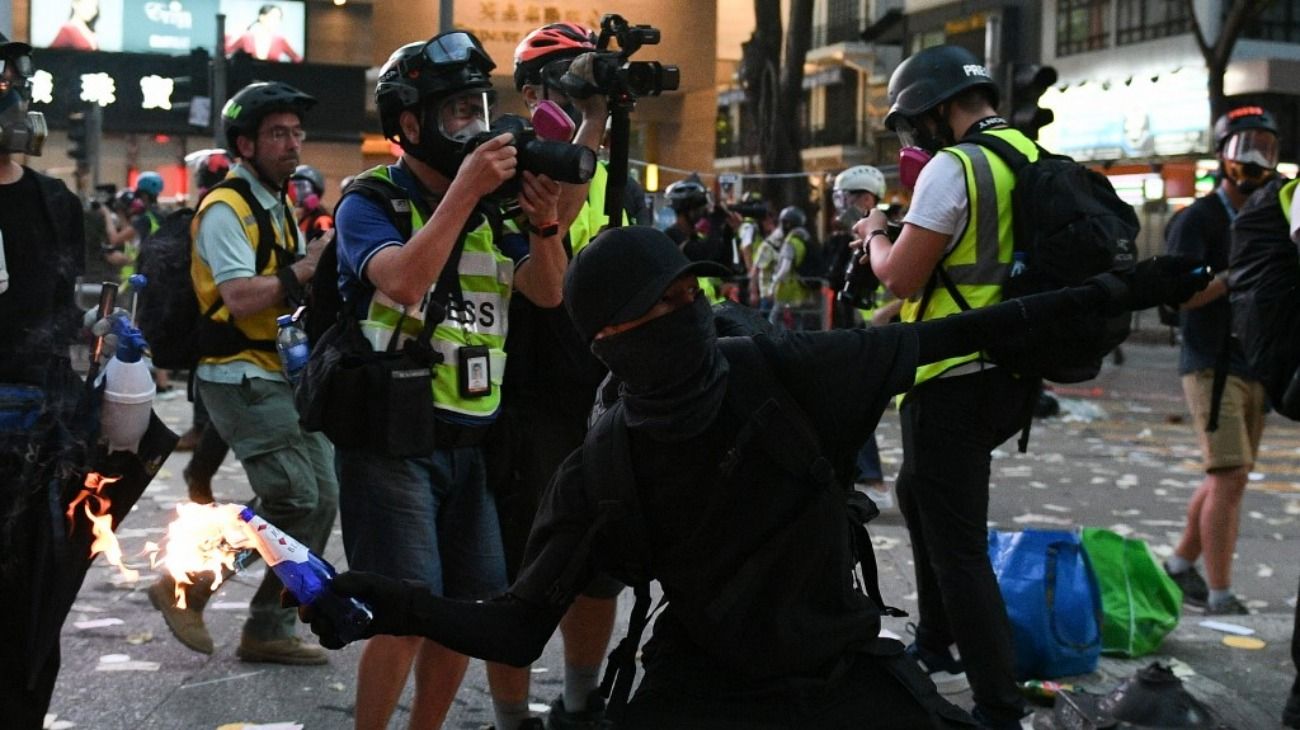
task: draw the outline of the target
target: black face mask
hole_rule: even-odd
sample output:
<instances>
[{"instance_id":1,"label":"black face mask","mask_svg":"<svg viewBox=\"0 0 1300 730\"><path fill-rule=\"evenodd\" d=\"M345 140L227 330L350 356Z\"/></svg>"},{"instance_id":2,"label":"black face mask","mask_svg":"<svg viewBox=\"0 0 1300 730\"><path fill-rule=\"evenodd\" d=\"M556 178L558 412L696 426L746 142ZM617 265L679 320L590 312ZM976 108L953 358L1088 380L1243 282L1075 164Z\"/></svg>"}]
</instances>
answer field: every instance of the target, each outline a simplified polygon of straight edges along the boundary
<instances>
[{"instance_id":1,"label":"black face mask","mask_svg":"<svg viewBox=\"0 0 1300 730\"><path fill-rule=\"evenodd\" d=\"M680 441L699 435L714 421L726 391L727 362L718 349L712 311L707 299L700 295L692 304L615 335L592 341L591 350L623 383L621 394L629 427L652 432L662 440Z\"/></svg>"}]
</instances>

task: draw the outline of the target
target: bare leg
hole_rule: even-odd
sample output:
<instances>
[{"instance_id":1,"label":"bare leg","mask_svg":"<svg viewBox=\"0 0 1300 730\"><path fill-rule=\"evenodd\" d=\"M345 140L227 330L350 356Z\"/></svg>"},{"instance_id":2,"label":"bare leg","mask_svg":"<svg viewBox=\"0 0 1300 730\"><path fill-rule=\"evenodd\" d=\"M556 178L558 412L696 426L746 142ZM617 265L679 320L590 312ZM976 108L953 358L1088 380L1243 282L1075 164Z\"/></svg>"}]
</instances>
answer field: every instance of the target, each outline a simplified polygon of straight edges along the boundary
<instances>
[{"instance_id":1,"label":"bare leg","mask_svg":"<svg viewBox=\"0 0 1300 730\"><path fill-rule=\"evenodd\" d=\"M1203 548L1201 530L1201 515L1203 507L1211 489L1211 475L1207 475L1189 502L1184 532L1180 542L1175 551L1177 555L1190 563L1194 563L1201 555Z\"/></svg>"},{"instance_id":2,"label":"bare leg","mask_svg":"<svg viewBox=\"0 0 1300 730\"><path fill-rule=\"evenodd\" d=\"M1210 473L1207 477L1210 488L1200 515L1201 540L1203 544L1207 583L1212 590L1223 590L1231 586L1232 561L1238 532L1240 506L1248 479L1249 467L1238 468Z\"/></svg>"},{"instance_id":3,"label":"bare leg","mask_svg":"<svg viewBox=\"0 0 1300 730\"><path fill-rule=\"evenodd\" d=\"M468 657L450 650L440 644L422 638L415 664L416 694L409 724L410 730L424 730L441 727L462 680L468 665Z\"/></svg>"},{"instance_id":4,"label":"bare leg","mask_svg":"<svg viewBox=\"0 0 1300 730\"><path fill-rule=\"evenodd\" d=\"M358 667L356 698L355 730L386 730L390 717L405 686L408 674L421 643L426 640L418 637L375 636L369 640L363 649Z\"/></svg>"}]
</instances>

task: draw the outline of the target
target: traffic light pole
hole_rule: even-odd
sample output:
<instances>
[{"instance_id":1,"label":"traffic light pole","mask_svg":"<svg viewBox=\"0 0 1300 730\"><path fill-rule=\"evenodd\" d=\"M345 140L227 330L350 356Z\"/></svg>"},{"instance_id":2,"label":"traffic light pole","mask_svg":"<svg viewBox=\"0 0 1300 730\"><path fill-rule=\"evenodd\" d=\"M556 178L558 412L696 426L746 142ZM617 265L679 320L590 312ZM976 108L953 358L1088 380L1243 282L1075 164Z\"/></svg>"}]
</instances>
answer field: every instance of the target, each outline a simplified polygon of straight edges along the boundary
<instances>
[{"instance_id":1,"label":"traffic light pole","mask_svg":"<svg viewBox=\"0 0 1300 730\"><path fill-rule=\"evenodd\" d=\"M222 132L221 116L227 97L227 60L225 50L225 28L226 16L219 13L216 17L216 39L215 52L212 59L211 108L211 122L214 148L224 149L227 143Z\"/></svg>"},{"instance_id":2,"label":"traffic light pole","mask_svg":"<svg viewBox=\"0 0 1300 730\"><path fill-rule=\"evenodd\" d=\"M87 116L86 144L87 148L87 159L91 176L91 190L97 189L100 183L100 177L101 157L100 153L102 133L103 108L97 103L91 103Z\"/></svg>"}]
</instances>

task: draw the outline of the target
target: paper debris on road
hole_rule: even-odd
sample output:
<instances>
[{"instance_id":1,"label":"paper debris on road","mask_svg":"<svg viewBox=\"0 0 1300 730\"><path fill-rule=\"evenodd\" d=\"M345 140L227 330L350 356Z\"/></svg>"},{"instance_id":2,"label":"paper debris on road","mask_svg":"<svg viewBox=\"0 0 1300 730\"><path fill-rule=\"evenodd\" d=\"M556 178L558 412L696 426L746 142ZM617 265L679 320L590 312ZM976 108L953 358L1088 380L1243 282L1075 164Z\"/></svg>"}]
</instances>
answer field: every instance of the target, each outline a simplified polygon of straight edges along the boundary
<instances>
[{"instance_id":1,"label":"paper debris on road","mask_svg":"<svg viewBox=\"0 0 1300 730\"><path fill-rule=\"evenodd\" d=\"M154 638L152 632L148 630L129 634L126 639L128 644L139 645L150 642Z\"/></svg>"},{"instance_id":2,"label":"paper debris on road","mask_svg":"<svg viewBox=\"0 0 1300 730\"><path fill-rule=\"evenodd\" d=\"M89 613L103 613L105 609L92 605L88 604L74 603L70 609L72 612Z\"/></svg>"},{"instance_id":3,"label":"paper debris on road","mask_svg":"<svg viewBox=\"0 0 1300 730\"><path fill-rule=\"evenodd\" d=\"M110 654L101 656L99 662L96 667L96 671L146 671L155 672L160 669L160 663L148 661L133 661L127 654Z\"/></svg>"},{"instance_id":4,"label":"paper debris on road","mask_svg":"<svg viewBox=\"0 0 1300 730\"><path fill-rule=\"evenodd\" d=\"M1227 633L1242 636L1248 636L1254 634L1255 630L1248 627L1221 621L1210 619L1200 621L1198 625L1202 627Z\"/></svg>"},{"instance_id":5,"label":"paper debris on road","mask_svg":"<svg viewBox=\"0 0 1300 730\"><path fill-rule=\"evenodd\" d=\"M78 629L88 629L99 628L117 625L122 625L125 623L121 618L105 618L81 621L74 622L74 626Z\"/></svg>"},{"instance_id":6,"label":"paper debris on road","mask_svg":"<svg viewBox=\"0 0 1300 730\"><path fill-rule=\"evenodd\" d=\"M262 724L240 722L224 724L218 727L217 730L303 730L304 724L293 722L281 722Z\"/></svg>"}]
</instances>

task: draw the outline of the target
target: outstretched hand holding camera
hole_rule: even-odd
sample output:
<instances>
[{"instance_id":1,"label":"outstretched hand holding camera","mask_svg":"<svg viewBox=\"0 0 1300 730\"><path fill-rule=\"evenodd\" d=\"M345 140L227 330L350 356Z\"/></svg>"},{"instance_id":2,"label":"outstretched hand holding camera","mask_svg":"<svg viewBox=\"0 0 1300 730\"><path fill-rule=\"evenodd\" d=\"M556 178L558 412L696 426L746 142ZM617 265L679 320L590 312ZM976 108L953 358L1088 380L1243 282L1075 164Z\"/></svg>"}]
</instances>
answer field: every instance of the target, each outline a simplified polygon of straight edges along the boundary
<instances>
[{"instance_id":1,"label":"outstretched hand holding camera","mask_svg":"<svg viewBox=\"0 0 1300 730\"><path fill-rule=\"evenodd\" d=\"M507 132L496 136L480 144L462 161L451 187L467 187L476 201L492 193L515 176L518 164L516 147L512 145L513 135Z\"/></svg>"}]
</instances>

